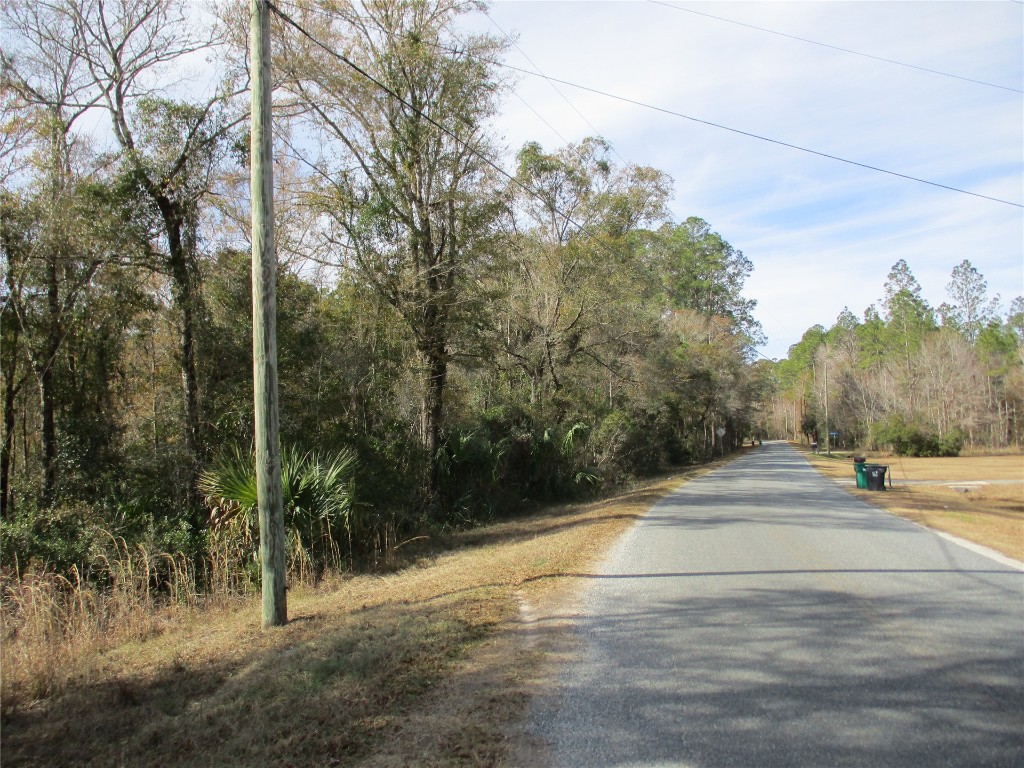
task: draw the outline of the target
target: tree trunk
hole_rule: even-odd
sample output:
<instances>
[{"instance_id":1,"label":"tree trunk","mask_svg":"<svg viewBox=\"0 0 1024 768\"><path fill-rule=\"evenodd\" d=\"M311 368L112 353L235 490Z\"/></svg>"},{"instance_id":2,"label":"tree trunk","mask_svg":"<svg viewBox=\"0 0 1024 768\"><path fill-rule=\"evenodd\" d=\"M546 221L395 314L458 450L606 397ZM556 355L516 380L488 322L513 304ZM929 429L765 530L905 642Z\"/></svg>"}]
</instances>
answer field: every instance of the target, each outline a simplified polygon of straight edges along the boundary
<instances>
[{"instance_id":1,"label":"tree trunk","mask_svg":"<svg viewBox=\"0 0 1024 768\"><path fill-rule=\"evenodd\" d=\"M0 519L6 518L13 513L14 508L10 481L13 469L12 460L14 454L15 414L15 400L19 388L16 384L17 365L20 336L20 324L16 321L11 322L11 337L4 352L9 356L2 367L4 390L4 436L2 448L0 452ZM8 303L16 302L14 285L8 264L7 284L8 294ZM8 311L13 311L9 304Z\"/></svg>"},{"instance_id":2,"label":"tree trunk","mask_svg":"<svg viewBox=\"0 0 1024 768\"><path fill-rule=\"evenodd\" d=\"M50 254L48 258L47 285L48 326L47 331L47 342L44 353L38 362L41 400L43 454L42 458L44 483L42 501L44 507L52 506L56 495L57 475L57 442L55 416L55 377L56 357L60 342L60 307L56 255Z\"/></svg>"},{"instance_id":3,"label":"tree trunk","mask_svg":"<svg viewBox=\"0 0 1024 768\"><path fill-rule=\"evenodd\" d=\"M422 351L427 371L421 403L421 440L429 462L429 471L425 488L425 502L429 509L437 506L442 482L440 455L443 417L443 398L447 380L447 356L443 342L436 341L430 347Z\"/></svg>"},{"instance_id":4,"label":"tree trunk","mask_svg":"<svg viewBox=\"0 0 1024 768\"><path fill-rule=\"evenodd\" d=\"M10 365L5 366L4 375L5 394L4 399L4 440L0 457L0 518L6 518L13 513L14 507L10 484L14 446L15 416L14 410L17 391L14 386L16 369L14 352L16 352L18 335L15 329L11 343L13 347Z\"/></svg>"},{"instance_id":5,"label":"tree trunk","mask_svg":"<svg viewBox=\"0 0 1024 768\"><path fill-rule=\"evenodd\" d=\"M185 413L185 445L189 463L187 470L187 489L190 502L197 505L200 497L197 487L200 464L204 453L204 443L201 422L199 387L196 359L195 338L198 310L198 297L196 292L195 255L190 249L190 244L194 249L193 237L188 236L186 218L179 205L163 196L157 196L156 201L163 218L168 245L168 266L172 281L172 300L175 307L180 313L180 332L179 363L181 367Z\"/></svg>"},{"instance_id":6,"label":"tree trunk","mask_svg":"<svg viewBox=\"0 0 1024 768\"><path fill-rule=\"evenodd\" d=\"M181 314L180 347L186 418L186 443L193 462L198 465L203 452L203 440L200 419L199 390L196 361L195 340L195 316L194 285L187 278L177 284L176 291Z\"/></svg>"}]
</instances>

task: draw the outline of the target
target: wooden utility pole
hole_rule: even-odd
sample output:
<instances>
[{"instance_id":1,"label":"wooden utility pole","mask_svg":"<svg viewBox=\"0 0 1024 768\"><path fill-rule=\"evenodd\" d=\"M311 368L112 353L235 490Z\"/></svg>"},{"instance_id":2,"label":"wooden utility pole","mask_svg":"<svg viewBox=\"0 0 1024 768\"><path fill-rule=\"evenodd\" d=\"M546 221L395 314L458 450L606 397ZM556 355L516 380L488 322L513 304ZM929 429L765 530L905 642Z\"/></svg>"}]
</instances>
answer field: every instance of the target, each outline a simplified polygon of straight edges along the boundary
<instances>
[{"instance_id":1,"label":"wooden utility pole","mask_svg":"<svg viewBox=\"0 0 1024 768\"><path fill-rule=\"evenodd\" d=\"M256 460L262 587L262 624L264 628L287 624L285 546L282 494L278 404L276 323L276 256L274 240L271 93L271 61L268 0L250 0L250 41L252 102L251 119L251 188L253 339L253 358Z\"/></svg>"},{"instance_id":2,"label":"wooden utility pole","mask_svg":"<svg viewBox=\"0 0 1024 768\"><path fill-rule=\"evenodd\" d=\"M826 346L825 350L824 371L824 408L825 430L825 435L826 455L831 456L831 436L829 430L828 397L828 350Z\"/></svg>"}]
</instances>

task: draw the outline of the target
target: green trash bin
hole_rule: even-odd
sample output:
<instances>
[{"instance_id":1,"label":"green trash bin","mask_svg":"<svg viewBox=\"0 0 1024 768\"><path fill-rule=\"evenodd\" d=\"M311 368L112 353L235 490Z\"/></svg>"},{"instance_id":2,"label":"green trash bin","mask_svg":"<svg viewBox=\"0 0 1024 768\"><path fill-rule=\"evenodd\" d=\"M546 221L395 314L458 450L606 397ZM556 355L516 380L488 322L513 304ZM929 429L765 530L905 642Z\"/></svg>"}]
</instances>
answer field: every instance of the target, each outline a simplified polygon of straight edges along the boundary
<instances>
[{"instance_id":1,"label":"green trash bin","mask_svg":"<svg viewBox=\"0 0 1024 768\"><path fill-rule=\"evenodd\" d=\"M863 457L854 457L854 466L856 477L856 487L859 489L867 489L866 459Z\"/></svg>"}]
</instances>

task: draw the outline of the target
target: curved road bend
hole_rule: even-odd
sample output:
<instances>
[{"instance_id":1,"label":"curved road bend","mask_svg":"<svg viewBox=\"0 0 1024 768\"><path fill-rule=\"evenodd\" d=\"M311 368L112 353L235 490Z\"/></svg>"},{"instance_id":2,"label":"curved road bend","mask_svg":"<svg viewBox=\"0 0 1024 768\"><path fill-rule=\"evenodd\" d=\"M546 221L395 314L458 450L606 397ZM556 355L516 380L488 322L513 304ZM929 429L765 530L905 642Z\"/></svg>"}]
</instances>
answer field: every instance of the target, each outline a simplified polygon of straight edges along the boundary
<instances>
[{"instance_id":1,"label":"curved road bend","mask_svg":"<svg viewBox=\"0 0 1024 768\"><path fill-rule=\"evenodd\" d=\"M555 691L535 704L531 730L550 749L542 762L575 768L614 766L896 766L1024 766L1024 574L862 502L817 473L789 446L774 442L680 488L657 505L619 541L588 587L578 628L582 647L578 659L567 666Z\"/></svg>"}]
</instances>

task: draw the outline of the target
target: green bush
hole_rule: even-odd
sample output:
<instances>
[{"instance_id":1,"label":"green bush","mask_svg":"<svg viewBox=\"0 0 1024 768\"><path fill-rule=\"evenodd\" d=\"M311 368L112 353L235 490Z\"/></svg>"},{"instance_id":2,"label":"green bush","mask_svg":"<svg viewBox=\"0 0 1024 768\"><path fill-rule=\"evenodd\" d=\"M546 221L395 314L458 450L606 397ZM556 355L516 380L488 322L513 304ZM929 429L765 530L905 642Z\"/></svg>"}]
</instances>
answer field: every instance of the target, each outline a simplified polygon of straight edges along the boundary
<instances>
[{"instance_id":1,"label":"green bush","mask_svg":"<svg viewBox=\"0 0 1024 768\"><path fill-rule=\"evenodd\" d=\"M65 575L74 570L84 574L110 536L103 528L103 521L96 508L85 504L59 505L51 509L40 509L33 507L22 507L13 517L0 521L0 548L3 566L21 572L33 568Z\"/></svg>"},{"instance_id":2,"label":"green bush","mask_svg":"<svg viewBox=\"0 0 1024 768\"><path fill-rule=\"evenodd\" d=\"M471 429L453 430L446 433L439 451L440 503L444 509L446 521L457 526L489 520L507 502L503 490L503 460L511 444L509 437L493 438L483 426Z\"/></svg>"},{"instance_id":3,"label":"green bush","mask_svg":"<svg viewBox=\"0 0 1024 768\"><path fill-rule=\"evenodd\" d=\"M369 510L353 503L353 477L356 467L355 454L349 451L341 451L331 456L321 456L315 453L301 454L291 447L282 453L281 483L286 533L292 567L311 565L317 571L341 564L341 550L345 547L350 562L373 547L380 537ZM221 540L227 538L241 561L252 561L256 553L259 533L256 474L253 459L237 450L201 474L199 485L209 507L211 529Z\"/></svg>"},{"instance_id":4,"label":"green bush","mask_svg":"<svg viewBox=\"0 0 1024 768\"><path fill-rule=\"evenodd\" d=\"M673 403L662 403L654 407L611 411L599 424L590 442L596 464L607 477L618 483L630 478L647 476L692 460L694 452L683 429L684 421Z\"/></svg>"},{"instance_id":5,"label":"green bush","mask_svg":"<svg viewBox=\"0 0 1024 768\"><path fill-rule=\"evenodd\" d=\"M940 452L939 456L959 456L964 444L966 440L966 435L960 428L953 428L942 437L939 442Z\"/></svg>"},{"instance_id":6,"label":"green bush","mask_svg":"<svg viewBox=\"0 0 1024 768\"><path fill-rule=\"evenodd\" d=\"M965 437L963 432L958 429L951 430L941 438L926 428L916 423L908 422L900 417L892 417L887 421L876 424L874 429L875 441L880 445L889 446L896 455L914 457L942 457L959 456Z\"/></svg>"},{"instance_id":7,"label":"green bush","mask_svg":"<svg viewBox=\"0 0 1024 768\"><path fill-rule=\"evenodd\" d=\"M532 426L529 416L519 409L499 406L486 411L474 426L450 430L445 434L440 453L440 499L446 523L459 527L490 520L497 516L521 509L531 503L579 498L591 494L602 482L602 476L588 460L589 425L581 421L553 425L543 429Z\"/></svg>"}]
</instances>

